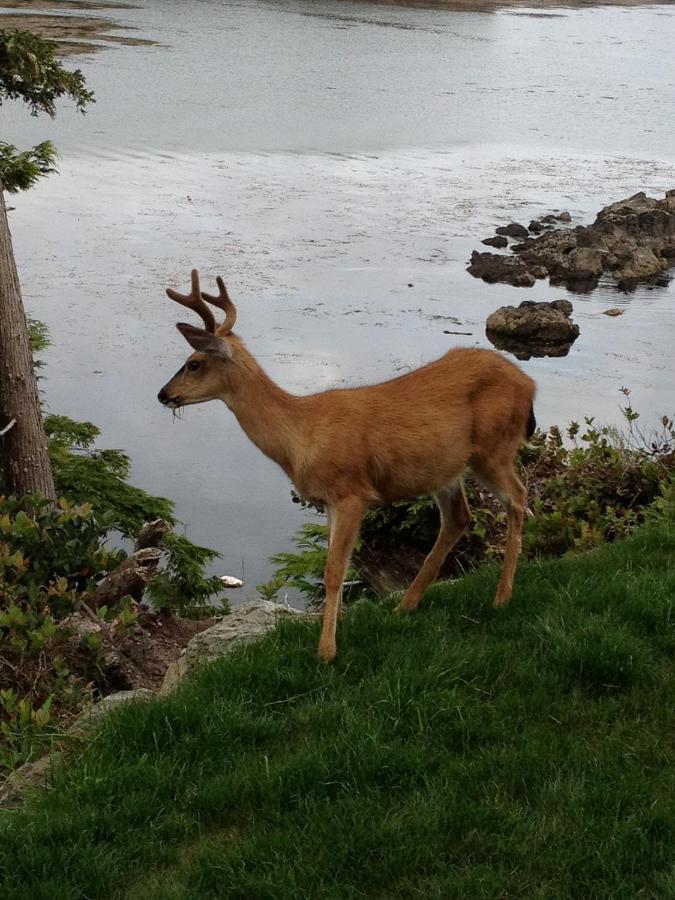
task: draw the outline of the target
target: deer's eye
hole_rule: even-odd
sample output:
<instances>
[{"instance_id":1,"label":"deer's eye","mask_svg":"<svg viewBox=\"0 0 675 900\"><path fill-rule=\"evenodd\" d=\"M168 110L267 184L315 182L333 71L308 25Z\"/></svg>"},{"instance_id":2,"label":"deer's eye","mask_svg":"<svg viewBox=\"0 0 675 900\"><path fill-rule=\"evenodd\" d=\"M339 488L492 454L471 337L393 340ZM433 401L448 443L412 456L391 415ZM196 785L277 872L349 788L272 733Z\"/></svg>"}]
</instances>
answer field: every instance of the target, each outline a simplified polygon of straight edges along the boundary
<instances>
[{"instance_id":1,"label":"deer's eye","mask_svg":"<svg viewBox=\"0 0 675 900\"><path fill-rule=\"evenodd\" d=\"M200 361L194 360L192 360L188 362L186 366L187 370L191 371L195 371L199 369L201 364Z\"/></svg>"}]
</instances>

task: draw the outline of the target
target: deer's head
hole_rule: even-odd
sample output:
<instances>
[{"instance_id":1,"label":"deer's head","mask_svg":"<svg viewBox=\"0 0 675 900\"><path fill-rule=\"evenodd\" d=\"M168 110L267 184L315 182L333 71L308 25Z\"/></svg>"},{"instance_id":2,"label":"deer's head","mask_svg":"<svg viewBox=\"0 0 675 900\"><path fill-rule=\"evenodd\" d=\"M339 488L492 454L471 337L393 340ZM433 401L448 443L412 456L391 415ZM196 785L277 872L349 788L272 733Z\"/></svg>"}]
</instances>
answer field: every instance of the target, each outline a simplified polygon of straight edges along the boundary
<instances>
[{"instance_id":1,"label":"deer's head","mask_svg":"<svg viewBox=\"0 0 675 900\"><path fill-rule=\"evenodd\" d=\"M184 323L177 323L177 327L194 351L181 368L158 393L158 401L172 409L216 399L227 399L229 384L228 369L232 367L238 342L231 332L236 320L236 309L229 296L222 278L217 278L219 293L217 297L200 291L199 275L197 270L192 270L190 294L181 294L171 289L166 290L167 295L173 300L197 312L204 322L204 329ZM225 312L225 321L217 326L214 315L207 302Z\"/></svg>"}]
</instances>

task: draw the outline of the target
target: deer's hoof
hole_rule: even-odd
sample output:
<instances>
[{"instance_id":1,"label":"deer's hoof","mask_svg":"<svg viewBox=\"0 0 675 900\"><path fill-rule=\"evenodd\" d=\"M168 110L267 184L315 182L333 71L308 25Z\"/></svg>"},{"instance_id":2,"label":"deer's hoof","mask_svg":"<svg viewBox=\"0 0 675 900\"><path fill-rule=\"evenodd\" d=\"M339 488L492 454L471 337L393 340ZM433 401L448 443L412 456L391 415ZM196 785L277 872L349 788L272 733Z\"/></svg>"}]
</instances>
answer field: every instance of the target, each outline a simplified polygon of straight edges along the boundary
<instances>
[{"instance_id":1,"label":"deer's hoof","mask_svg":"<svg viewBox=\"0 0 675 900\"><path fill-rule=\"evenodd\" d=\"M317 653L319 659L323 662L327 664L333 663L336 657L336 649L335 645L329 646L331 645L322 646L324 645L319 645Z\"/></svg>"},{"instance_id":2,"label":"deer's hoof","mask_svg":"<svg viewBox=\"0 0 675 900\"><path fill-rule=\"evenodd\" d=\"M416 612L419 605L419 601L415 602L406 602L404 598L399 605L395 607L394 614L399 616L411 614Z\"/></svg>"},{"instance_id":3,"label":"deer's hoof","mask_svg":"<svg viewBox=\"0 0 675 900\"><path fill-rule=\"evenodd\" d=\"M493 606L496 608L506 605L509 601L511 597L511 591L498 591L493 602Z\"/></svg>"}]
</instances>

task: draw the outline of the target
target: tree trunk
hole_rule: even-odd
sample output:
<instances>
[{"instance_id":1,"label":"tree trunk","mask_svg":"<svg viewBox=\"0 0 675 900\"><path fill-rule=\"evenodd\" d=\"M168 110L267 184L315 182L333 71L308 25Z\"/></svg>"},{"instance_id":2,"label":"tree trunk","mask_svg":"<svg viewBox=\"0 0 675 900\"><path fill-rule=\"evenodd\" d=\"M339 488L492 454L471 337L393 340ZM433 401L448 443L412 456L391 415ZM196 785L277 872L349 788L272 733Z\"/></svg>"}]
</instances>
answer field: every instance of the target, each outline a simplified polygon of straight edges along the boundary
<instances>
[{"instance_id":1,"label":"tree trunk","mask_svg":"<svg viewBox=\"0 0 675 900\"><path fill-rule=\"evenodd\" d=\"M8 493L21 497L37 493L51 500L56 499L56 495L43 425L38 389L12 244L4 197L0 190L0 413L10 420L15 419L16 423L0 440L0 461L4 474L5 487Z\"/></svg>"}]
</instances>

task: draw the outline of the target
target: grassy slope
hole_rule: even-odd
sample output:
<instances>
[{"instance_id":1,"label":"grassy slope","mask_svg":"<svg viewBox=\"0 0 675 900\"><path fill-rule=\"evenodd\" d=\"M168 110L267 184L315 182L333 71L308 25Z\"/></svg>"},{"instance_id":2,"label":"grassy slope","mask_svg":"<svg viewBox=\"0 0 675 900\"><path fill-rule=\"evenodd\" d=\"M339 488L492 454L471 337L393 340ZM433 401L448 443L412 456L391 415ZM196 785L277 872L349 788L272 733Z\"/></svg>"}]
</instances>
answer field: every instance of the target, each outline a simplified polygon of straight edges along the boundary
<instances>
[{"instance_id":1,"label":"grassy slope","mask_svg":"<svg viewBox=\"0 0 675 900\"><path fill-rule=\"evenodd\" d=\"M214 897L252 898L596 898L675 897L675 751L673 655L675 648L675 525L661 524L585 557L522 566L511 606L497 612L490 607L498 570L488 567L453 585L436 585L417 616L398 620L387 609L369 604L358 607L341 623L338 664L330 669L315 663L316 624L288 624L269 638L208 669L169 698L112 715L95 743L60 777L56 789L22 811L4 813L0 825L0 897L11 898L122 897L147 900Z\"/></svg>"}]
</instances>

